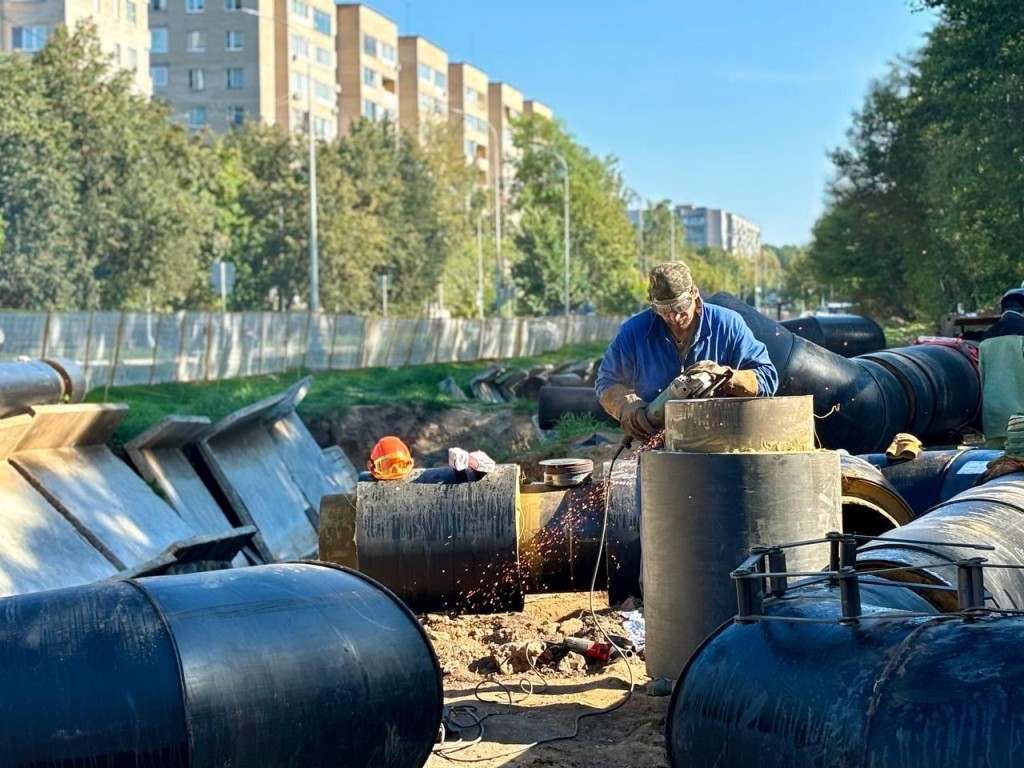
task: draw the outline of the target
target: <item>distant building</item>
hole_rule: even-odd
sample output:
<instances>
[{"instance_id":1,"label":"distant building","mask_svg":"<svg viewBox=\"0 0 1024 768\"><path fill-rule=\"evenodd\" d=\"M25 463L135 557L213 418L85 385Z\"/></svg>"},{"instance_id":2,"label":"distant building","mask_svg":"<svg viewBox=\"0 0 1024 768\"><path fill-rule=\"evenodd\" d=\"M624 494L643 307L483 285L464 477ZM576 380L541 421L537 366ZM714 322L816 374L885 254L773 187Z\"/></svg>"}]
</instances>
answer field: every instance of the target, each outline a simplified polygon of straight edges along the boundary
<instances>
[{"instance_id":1,"label":"distant building","mask_svg":"<svg viewBox=\"0 0 1024 768\"><path fill-rule=\"evenodd\" d=\"M513 147L512 123L523 115L524 103L522 92L506 83L492 81L489 85L489 120L497 132L498 144L495 149L497 160L501 165L501 182L507 188L511 180L510 161L515 160L520 153Z\"/></svg>"},{"instance_id":2,"label":"distant building","mask_svg":"<svg viewBox=\"0 0 1024 768\"><path fill-rule=\"evenodd\" d=\"M337 45L338 78L341 89L339 104L339 133L346 134L353 123L362 118L378 121L388 120L397 125L399 108L399 90L398 27L395 22L366 5L358 4L337 5L337 20L338 24Z\"/></svg>"},{"instance_id":3,"label":"distant building","mask_svg":"<svg viewBox=\"0 0 1024 768\"><path fill-rule=\"evenodd\" d=\"M492 177L492 148L493 138L488 124L489 118L488 94L489 80L485 73L468 63L449 63L448 70L450 120L463 147L468 164L479 169L479 183L487 185Z\"/></svg>"},{"instance_id":4,"label":"distant building","mask_svg":"<svg viewBox=\"0 0 1024 768\"><path fill-rule=\"evenodd\" d=\"M31 2L16 0L0 0L0 52L18 52L30 54L42 49L58 26L63 25L73 31L79 22L90 21L95 24L97 37L102 51L109 55L112 66L133 71L135 91L148 97L152 91L149 54L150 38L147 0L35 0Z\"/></svg>"},{"instance_id":5,"label":"distant building","mask_svg":"<svg viewBox=\"0 0 1024 768\"><path fill-rule=\"evenodd\" d=\"M425 123L447 121L449 112L448 71L448 57L446 51L421 36L400 36L399 41L399 60L400 64L399 89L399 114L400 126L418 136Z\"/></svg>"},{"instance_id":6,"label":"distant building","mask_svg":"<svg viewBox=\"0 0 1024 768\"><path fill-rule=\"evenodd\" d=\"M759 227L738 215L724 210L688 205L675 206L675 212L683 229L685 242L696 247L718 247L730 253L744 256L753 260L761 251L761 232Z\"/></svg>"},{"instance_id":7,"label":"distant building","mask_svg":"<svg viewBox=\"0 0 1024 768\"><path fill-rule=\"evenodd\" d=\"M553 119L553 113L551 108L545 104L536 100L526 100L524 103L524 113L529 116L536 115L548 119Z\"/></svg>"}]
</instances>

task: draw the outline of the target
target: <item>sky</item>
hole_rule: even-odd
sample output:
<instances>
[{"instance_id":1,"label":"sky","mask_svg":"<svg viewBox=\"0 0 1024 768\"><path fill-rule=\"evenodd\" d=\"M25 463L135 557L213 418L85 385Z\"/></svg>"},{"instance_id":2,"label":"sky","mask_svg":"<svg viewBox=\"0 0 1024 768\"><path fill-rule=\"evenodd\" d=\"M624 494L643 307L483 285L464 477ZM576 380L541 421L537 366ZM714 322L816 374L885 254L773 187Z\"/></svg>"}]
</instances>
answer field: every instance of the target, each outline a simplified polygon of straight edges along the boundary
<instances>
[{"instance_id":1,"label":"sky","mask_svg":"<svg viewBox=\"0 0 1024 768\"><path fill-rule=\"evenodd\" d=\"M825 186L831 173L826 151L844 143L853 112L861 107L871 79L884 75L890 62L921 47L935 17L913 9L909 0L368 0L367 4L398 22L400 34L422 35L448 51L450 61L466 61L553 108L577 140L597 154L617 156L626 184L644 198L728 209L761 226L763 242L775 245L806 243L823 208Z\"/></svg>"}]
</instances>

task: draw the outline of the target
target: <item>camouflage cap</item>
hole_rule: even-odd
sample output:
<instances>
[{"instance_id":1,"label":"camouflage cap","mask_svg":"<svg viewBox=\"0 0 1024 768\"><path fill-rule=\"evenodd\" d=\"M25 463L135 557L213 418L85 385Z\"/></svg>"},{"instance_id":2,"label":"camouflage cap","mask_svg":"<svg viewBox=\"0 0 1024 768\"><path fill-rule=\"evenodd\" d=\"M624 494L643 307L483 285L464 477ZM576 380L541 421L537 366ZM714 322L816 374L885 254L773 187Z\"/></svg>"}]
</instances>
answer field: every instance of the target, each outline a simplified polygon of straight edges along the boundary
<instances>
[{"instance_id":1,"label":"camouflage cap","mask_svg":"<svg viewBox=\"0 0 1024 768\"><path fill-rule=\"evenodd\" d=\"M684 262L666 262L654 266L649 273L649 285L648 289L649 297L655 301L670 301L681 296L692 288L693 282L689 267Z\"/></svg>"}]
</instances>

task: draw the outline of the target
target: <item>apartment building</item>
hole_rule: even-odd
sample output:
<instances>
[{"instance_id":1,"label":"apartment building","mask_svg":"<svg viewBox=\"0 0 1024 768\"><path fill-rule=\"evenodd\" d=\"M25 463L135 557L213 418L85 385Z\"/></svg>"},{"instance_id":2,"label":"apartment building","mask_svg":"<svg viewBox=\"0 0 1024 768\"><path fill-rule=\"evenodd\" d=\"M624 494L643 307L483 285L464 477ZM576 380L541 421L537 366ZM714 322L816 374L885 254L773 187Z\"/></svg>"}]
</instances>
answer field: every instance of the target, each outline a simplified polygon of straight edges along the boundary
<instances>
[{"instance_id":1,"label":"apartment building","mask_svg":"<svg viewBox=\"0 0 1024 768\"><path fill-rule=\"evenodd\" d=\"M497 145L494 149L497 162L501 163L501 179L506 188L511 179L509 161L515 158L516 152L512 143L512 123L522 115L524 107L523 93L506 83L498 82L491 82L488 89L490 121L497 133Z\"/></svg>"},{"instance_id":2,"label":"apartment building","mask_svg":"<svg viewBox=\"0 0 1024 768\"><path fill-rule=\"evenodd\" d=\"M488 78L485 73L468 63L449 63L448 72L450 121L455 131L456 137L463 147L468 164L477 168L481 185L489 184L492 177L492 132L489 126Z\"/></svg>"},{"instance_id":3,"label":"apartment building","mask_svg":"<svg viewBox=\"0 0 1024 768\"><path fill-rule=\"evenodd\" d=\"M399 120L402 128L420 136L424 126L449 119L448 58L446 51L421 36L400 36L399 41Z\"/></svg>"},{"instance_id":4,"label":"apartment building","mask_svg":"<svg viewBox=\"0 0 1024 768\"><path fill-rule=\"evenodd\" d=\"M725 210L687 205L680 205L675 208L676 215L683 227L685 241L695 247L715 247L752 259L761 252L761 231L756 225L740 216Z\"/></svg>"},{"instance_id":5,"label":"apartment building","mask_svg":"<svg viewBox=\"0 0 1024 768\"><path fill-rule=\"evenodd\" d=\"M195 129L206 128L221 132L249 120L284 126L292 132L305 132L308 125L317 137L328 140L337 135L336 11L332 0L246 0L244 7L242 0L150 0L150 67L154 96L168 101L174 118Z\"/></svg>"},{"instance_id":6,"label":"apartment building","mask_svg":"<svg viewBox=\"0 0 1024 768\"><path fill-rule=\"evenodd\" d=\"M42 49L57 27L63 25L72 30L81 22L89 20L94 24L101 49L110 56L112 65L134 71L134 85L138 93L149 96L151 89L149 67L149 32L146 0L35 0L31 2L20 0L0 0L0 51L32 53Z\"/></svg>"},{"instance_id":7,"label":"apartment building","mask_svg":"<svg viewBox=\"0 0 1024 768\"><path fill-rule=\"evenodd\" d=\"M339 118L339 133L346 133L352 124L362 117L377 121L388 120L397 124L399 107L399 65L398 50L399 40L397 23L369 7L361 4L345 4L337 6L337 54L339 82L341 86Z\"/></svg>"},{"instance_id":8,"label":"apartment building","mask_svg":"<svg viewBox=\"0 0 1024 768\"><path fill-rule=\"evenodd\" d=\"M526 100L524 103L524 113L529 116L536 115L549 120L553 119L553 112L551 108L542 102L535 100Z\"/></svg>"}]
</instances>

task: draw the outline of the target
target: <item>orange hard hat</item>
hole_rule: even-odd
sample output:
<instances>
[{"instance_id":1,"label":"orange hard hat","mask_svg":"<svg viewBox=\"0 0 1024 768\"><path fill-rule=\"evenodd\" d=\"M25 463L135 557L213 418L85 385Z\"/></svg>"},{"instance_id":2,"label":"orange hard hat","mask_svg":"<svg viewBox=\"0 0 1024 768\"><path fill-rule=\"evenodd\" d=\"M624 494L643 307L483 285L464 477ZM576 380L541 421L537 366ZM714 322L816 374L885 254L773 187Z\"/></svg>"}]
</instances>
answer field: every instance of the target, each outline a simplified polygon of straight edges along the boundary
<instances>
[{"instance_id":1,"label":"orange hard hat","mask_svg":"<svg viewBox=\"0 0 1024 768\"><path fill-rule=\"evenodd\" d=\"M373 477L379 480L388 480L399 479L405 476L413 467L413 461L408 448L402 440L394 436L387 436L379 439L372 451L367 465Z\"/></svg>"}]
</instances>

